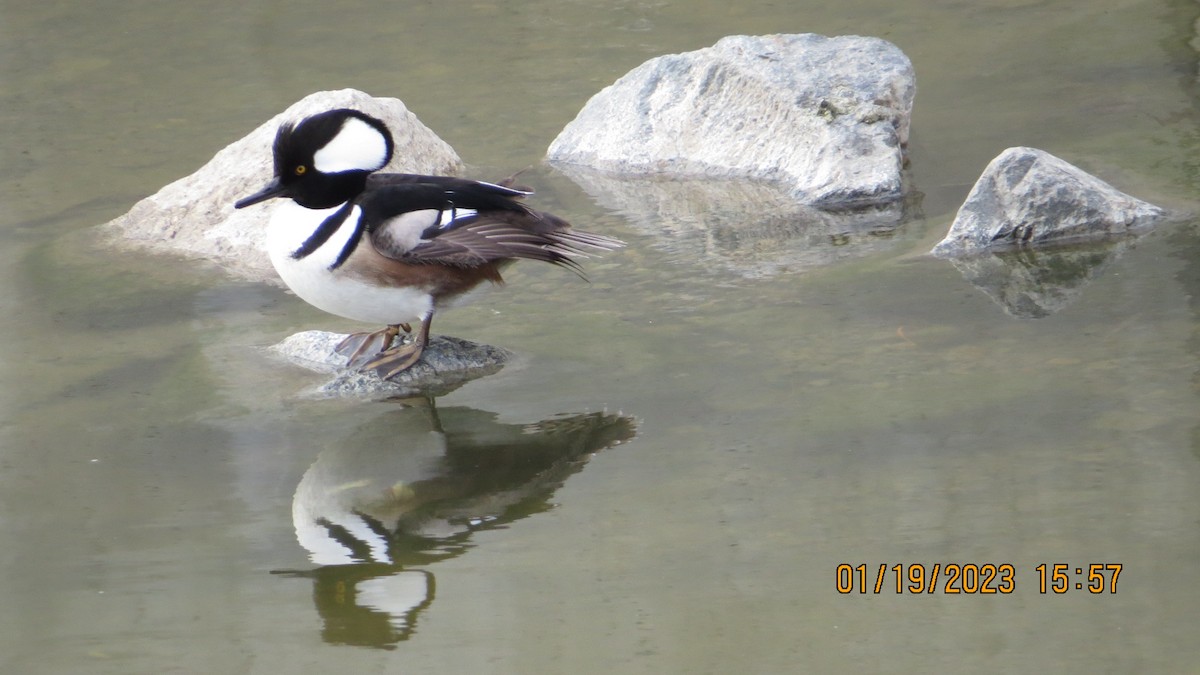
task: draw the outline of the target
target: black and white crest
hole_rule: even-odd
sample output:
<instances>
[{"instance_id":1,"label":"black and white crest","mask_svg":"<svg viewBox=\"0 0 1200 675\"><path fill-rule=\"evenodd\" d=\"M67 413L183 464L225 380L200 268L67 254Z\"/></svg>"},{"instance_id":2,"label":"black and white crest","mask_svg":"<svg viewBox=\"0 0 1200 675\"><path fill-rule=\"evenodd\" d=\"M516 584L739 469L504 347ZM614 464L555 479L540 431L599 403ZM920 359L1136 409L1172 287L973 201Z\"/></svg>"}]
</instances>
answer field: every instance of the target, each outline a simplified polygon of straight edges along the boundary
<instances>
[{"instance_id":1,"label":"black and white crest","mask_svg":"<svg viewBox=\"0 0 1200 675\"><path fill-rule=\"evenodd\" d=\"M298 167L304 167L299 176L310 169L325 174L332 174L350 171L372 172L381 169L391 159L394 149L392 136L383 122L360 111L349 109L335 109L306 118L297 124L284 124L279 128L274 143L275 171L277 176L296 175Z\"/></svg>"}]
</instances>

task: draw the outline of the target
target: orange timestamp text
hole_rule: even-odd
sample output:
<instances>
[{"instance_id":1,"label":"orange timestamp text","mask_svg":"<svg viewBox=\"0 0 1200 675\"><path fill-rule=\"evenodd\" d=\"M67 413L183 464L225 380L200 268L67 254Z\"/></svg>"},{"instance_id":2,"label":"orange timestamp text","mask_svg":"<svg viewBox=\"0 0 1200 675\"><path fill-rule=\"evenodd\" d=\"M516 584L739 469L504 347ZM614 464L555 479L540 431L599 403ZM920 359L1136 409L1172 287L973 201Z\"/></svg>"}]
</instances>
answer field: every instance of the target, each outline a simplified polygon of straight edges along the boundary
<instances>
[{"instance_id":1,"label":"orange timestamp text","mask_svg":"<svg viewBox=\"0 0 1200 675\"><path fill-rule=\"evenodd\" d=\"M883 563L876 565L842 563L836 566L835 589L840 594L877 594L891 592L898 594L1012 594L1017 588L1017 567L1010 563L961 564L957 563ZM1033 568L1037 575L1038 593L1062 595L1071 591L1086 591L1091 594L1116 593L1118 577L1124 565L1116 563L1092 563L1085 565L1072 565L1065 563L1042 563Z\"/></svg>"}]
</instances>

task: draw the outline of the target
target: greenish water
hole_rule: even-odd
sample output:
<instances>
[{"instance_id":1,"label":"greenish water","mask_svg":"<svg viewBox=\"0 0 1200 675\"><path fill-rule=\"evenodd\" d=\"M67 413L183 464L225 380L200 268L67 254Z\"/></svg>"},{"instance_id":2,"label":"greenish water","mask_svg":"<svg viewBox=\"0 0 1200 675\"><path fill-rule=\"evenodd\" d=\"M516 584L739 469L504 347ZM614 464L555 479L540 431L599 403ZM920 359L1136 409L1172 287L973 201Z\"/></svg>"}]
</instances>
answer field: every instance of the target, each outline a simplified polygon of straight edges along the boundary
<instances>
[{"instance_id":1,"label":"greenish water","mask_svg":"<svg viewBox=\"0 0 1200 675\"><path fill-rule=\"evenodd\" d=\"M1200 266L1200 233L1191 219L1166 224L1080 279L1072 258L1041 276L1075 286L1044 319L1018 319L949 263L926 258L984 165L1009 145L1049 150L1135 195L1173 209L1195 212L1199 139L1193 2L790 3L640 2L416 3L14 3L0 1L0 476L0 671L17 673L308 672L1191 672L1200 659L1194 615L1200 599ZM93 248L90 232L311 90L348 87L400 98L485 178L529 166L540 204L586 228L626 238L630 248L589 264L590 285L554 269L517 265L506 289L440 318L436 330L513 349L519 362L423 407L305 398L314 376L271 361L261 349L302 328L353 329L274 288L235 281L204 265ZM591 94L649 57L712 45L721 35L777 32L880 35L911 56L919 79L910 155L910 218L878 247L828 266L752 279L673 249L672 237L636 226L539 162L549 142ZM890 569L881 593L837 593L837 566L879 565L1012 564L1012 594L897 594ZM1066 563L1074 583L1095 563L1123 565L1115 593L1039 593L1038 564ZM370 528L405 532L380 548L356 544L361 565L317 561L301 523L319 521L334 542L370 541ZM742 256L754 223L714 247ZM344 497L329 505L306 499L313 484ZM372 516L353 538L353 511Z\"/></svg>"}]
</instances>

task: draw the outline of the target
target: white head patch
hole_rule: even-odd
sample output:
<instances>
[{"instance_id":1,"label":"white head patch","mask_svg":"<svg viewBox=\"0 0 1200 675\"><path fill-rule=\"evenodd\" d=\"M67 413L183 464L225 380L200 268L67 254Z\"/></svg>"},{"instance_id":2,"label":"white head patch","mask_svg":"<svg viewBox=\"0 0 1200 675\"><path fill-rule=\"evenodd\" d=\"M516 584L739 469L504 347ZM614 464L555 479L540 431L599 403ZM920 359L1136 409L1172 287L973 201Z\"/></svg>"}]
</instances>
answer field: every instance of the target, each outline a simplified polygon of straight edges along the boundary
<instances>
[{"instance_id":1,"label":"white head patch","mask_svg":"<svg viewBox=\"0 0 1200 675\"><path fill-rule=\"evenodd\" d=\"M387 145L384 136L376 129L358 118L350 117L343 124L341 129L334 138L314 154L314 168L323 173L334 173L353 170L373 171L382 168L387 156Z\"/></svg>"}]
</instances>

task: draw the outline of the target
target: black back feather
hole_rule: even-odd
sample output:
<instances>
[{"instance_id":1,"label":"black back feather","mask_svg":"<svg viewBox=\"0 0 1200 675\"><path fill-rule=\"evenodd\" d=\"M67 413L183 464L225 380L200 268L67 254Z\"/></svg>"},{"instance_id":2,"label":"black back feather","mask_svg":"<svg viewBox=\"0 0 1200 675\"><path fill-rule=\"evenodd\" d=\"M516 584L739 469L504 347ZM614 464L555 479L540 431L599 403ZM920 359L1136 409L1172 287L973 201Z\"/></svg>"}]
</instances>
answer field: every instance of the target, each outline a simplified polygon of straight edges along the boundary
<instances>
[{"instance_id":1,"label":"black back feather","mask_svg":"<svg viewBox=\"0 0 1200 675\"><path fill-rule=\"evenodd\" d=\"M477 213L458 218L446 225L428 227L421 235L422 242L407 251L380 251L386 255L408 262L473 267L492 262L519 258L543 261L565 267L582 274L577 259L597 250L609 250L624 245L618 240L588 233L571 231L567 222L553 215L533 210L517 200L530 193L501 185L479 182L461 178L407 174L373 174L360 201L367 233L372 233L390 219L407 212L424 210L451 211L469 208Z\"/></svg>"}]
</instances>

